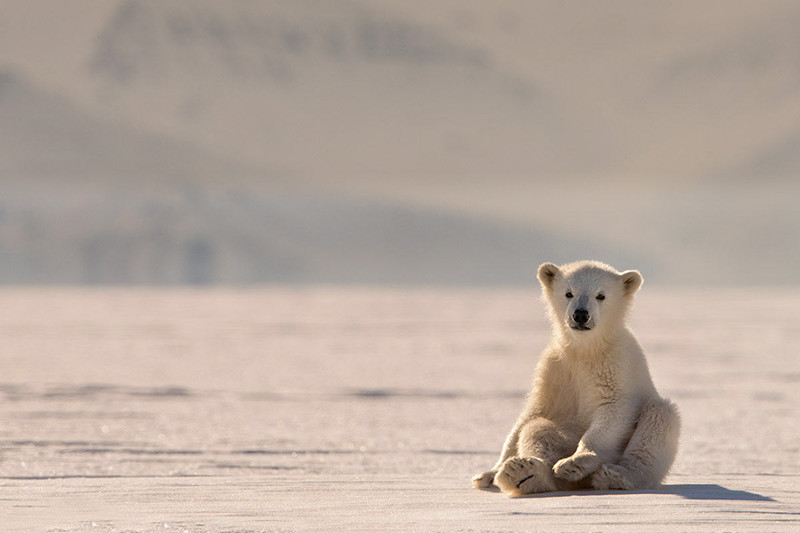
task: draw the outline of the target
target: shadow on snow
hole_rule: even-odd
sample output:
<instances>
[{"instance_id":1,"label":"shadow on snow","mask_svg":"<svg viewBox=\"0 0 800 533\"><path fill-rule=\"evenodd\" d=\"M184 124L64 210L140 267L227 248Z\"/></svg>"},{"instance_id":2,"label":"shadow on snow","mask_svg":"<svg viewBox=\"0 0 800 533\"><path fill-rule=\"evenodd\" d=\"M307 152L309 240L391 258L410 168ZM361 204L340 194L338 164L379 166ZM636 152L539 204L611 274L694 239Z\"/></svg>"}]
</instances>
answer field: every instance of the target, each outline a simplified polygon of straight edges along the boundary
<instances>
[{"instance_id":1,"label":"shadow on snow","mask_svg":"<svg viewBox=\"0 0 800 533\"><path fill-rule=\"evenodd\" d=\"M726 500L775 502L773 498L748 491L728 489L717 484L681 484L677 485L662 485L659 489L623 491L619 490L601 491L587 490L583 491L538 493L520 496L522 498L535 498L577 496L610 495L655 494L664 494L677 495L689 500ZM484 490L494 492L501 492L495 486Z\"/></svg>"},{"instance_id":2,"label":"shadow on snow","mask_svg":"<svg viewBox=\"0 0 800 533\"><path fill-rule=\"evenodd\" d=\"M651 491L639 491L644 492L676 494L687 499L698 500L729 500L752 501L776 501L772 498L755 493L741 490L731 490L716 484L681 484L679 485L663 485L660 489Z\"/></svg>"}]
</instances>

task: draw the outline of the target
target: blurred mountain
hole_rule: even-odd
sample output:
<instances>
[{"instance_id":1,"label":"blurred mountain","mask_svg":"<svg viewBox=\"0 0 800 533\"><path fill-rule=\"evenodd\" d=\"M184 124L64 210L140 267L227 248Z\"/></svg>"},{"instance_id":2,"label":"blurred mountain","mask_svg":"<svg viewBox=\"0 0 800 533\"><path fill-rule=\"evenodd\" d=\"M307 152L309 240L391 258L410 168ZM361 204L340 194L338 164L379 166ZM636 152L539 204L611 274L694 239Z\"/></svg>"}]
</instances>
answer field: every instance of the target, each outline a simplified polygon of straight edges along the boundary
<instances>
[{"instance_id":1,"label":"blurred mountain","mask_svg":"<svg viewBox=\"0 0 800 533\"><path fill-rule=\"evenodd\" d=\"M606 179L689 184L701 178L740 179L751 170L750 163L789 136L800 119L794 21L800 22L800 9L779 1L759 10L741 2L722 11L679 2L667 6L619 1L588 5L553 2L443 2L432 14L397 1L241 0L228 1L124 0L100 29L84 67L84 79L96 96L91 103L101 111L247 161L292 169L305 183L420 198L446 203L451 184L479 184L491 179L508 188L523 178L529 181ZM461 190L455 195L466 203L480 201L480 197Z\"/></svg>"},{"instance_id":2,"label":"blurred mountain","mask_svg":"<svg viewBox=\"0 0 800 533\"><path fill-rule=\"evenodd\" d=\"M371 6L370 2L327 2L315 0L195 1L130 0L123 3L99 35L88 67L102 108L153 129L164 131L256 164L270 164L292 169L312 185L349 182L351 187L398 179L406 186L457 176L463 179L516 172L529 161L536 161L539 172L554 171L553 163L563 164L574 151L572 138L564 135L553 99L531 83L497 68L483 48L463 44L438 28Z\"/></svg>"},{"instance_id":3,"label":"blurred mountain","mask_svg":"<svg viewBox=\"0 0 800 533\"><path fill-rule=\"evenodd\" d=\"M648 266L647 280L680 283L795 283L800 261L800 212L794 203L800 195L800 75L796 28L800 11L796 2L664 2L613 0L602 2L443 0L431 3L390 0L198 0L0 1L0 265L0 282L127 283L301 282L492 283L532 282L537 262L596 257L629 268ZM756 280L748 267L756 258L764 261Z\"/></svg>"},{"instance_id":4,"label":"blurred mountain","mask_svg":"<svg viewBox=\"0 0 800 533\"><path fill-rule=\"evenodd\" d=\"M546 259L568 261L577 253L623 264L649 265L642 256L605 246L469 216L445 214L389 204L353 200L332 195L262 194L235 188L186 187L152 192L111 188L103 192L77 194L51 187L59 198L13 194L0 198L0 283L121 284L151 285L155 284L340 283L455 285L501 285L534 283L537 266Z\"/></svg>"},{"instance_id":5,"label":"blurred mountain","mask_svg":"<svg viewBox=\"0 0 800 533\"><path fill-rule=\"evenodd\" d=\"M143 187L188 181L195 183L215 183L223 179L242 179L256 171L233 160L214 156L190 143L139 129L129 124L97 117L60 96L41 89L9 70L0 70L0 183L7 185L17 182L23 187L66 184L76 187L92 187L109 188L134 185ZM258 174L266 172L262 166Z\"/></svg>"}]
</instances>

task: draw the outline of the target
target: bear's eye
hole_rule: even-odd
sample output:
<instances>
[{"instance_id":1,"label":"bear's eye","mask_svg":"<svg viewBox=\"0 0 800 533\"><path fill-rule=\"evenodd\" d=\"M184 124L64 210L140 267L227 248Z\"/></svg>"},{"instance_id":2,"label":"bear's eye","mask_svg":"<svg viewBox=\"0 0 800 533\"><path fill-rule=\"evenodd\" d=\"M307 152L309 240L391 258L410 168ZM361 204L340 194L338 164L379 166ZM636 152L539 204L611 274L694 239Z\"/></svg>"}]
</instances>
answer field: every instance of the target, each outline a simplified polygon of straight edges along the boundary
<instances>
[{"instance_id":1,"label":"bear's eye","mask_svg":"<svg viewBox=\"0 0 800 533\"><path fill-rule=\"evenodd\" d=\"M596 296L597 301L598 300L601 301L605 299L605 298L604 294L601 293Z\"/></svg>"},{"instance_id":2,"label":"bear's eye","mask_svg":"<svg viewBox=\"0 0 800 533\"><path fill-rule=\"evenodd\" d=\"M572 292L568 292L565 294L566 298L570 299L574 297L573 296Z\"/></svg>"}]
</instances>

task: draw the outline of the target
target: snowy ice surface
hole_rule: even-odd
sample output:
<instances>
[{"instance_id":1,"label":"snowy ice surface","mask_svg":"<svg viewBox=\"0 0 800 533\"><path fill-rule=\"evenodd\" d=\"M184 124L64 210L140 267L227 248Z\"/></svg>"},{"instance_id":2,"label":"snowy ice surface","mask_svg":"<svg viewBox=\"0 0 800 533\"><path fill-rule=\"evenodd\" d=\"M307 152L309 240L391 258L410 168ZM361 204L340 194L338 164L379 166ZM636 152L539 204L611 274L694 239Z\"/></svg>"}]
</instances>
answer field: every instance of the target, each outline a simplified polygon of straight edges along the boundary
<instances>
[{"instance_id":1,"label":"snowy ice surface","mask_svg":"<svg viewBox=\"0 0 800 533\"><path fill-rule=\"evenodd\" d=\"M491 466L522 403L538 354L550 333L536 290L505 290L352 288L174 289L2 289L0 312L0 530L7 532L56 531L716 531L797 531L800 527L800 317L800 292L769 289L667 289L644 287L637 299L631 322L648 354L652 374L660 392L676 401L684 418L680 455L663 489L649 491L557 493L518 499L471 488L470 476Z\"/></svg>"}]
</instances>

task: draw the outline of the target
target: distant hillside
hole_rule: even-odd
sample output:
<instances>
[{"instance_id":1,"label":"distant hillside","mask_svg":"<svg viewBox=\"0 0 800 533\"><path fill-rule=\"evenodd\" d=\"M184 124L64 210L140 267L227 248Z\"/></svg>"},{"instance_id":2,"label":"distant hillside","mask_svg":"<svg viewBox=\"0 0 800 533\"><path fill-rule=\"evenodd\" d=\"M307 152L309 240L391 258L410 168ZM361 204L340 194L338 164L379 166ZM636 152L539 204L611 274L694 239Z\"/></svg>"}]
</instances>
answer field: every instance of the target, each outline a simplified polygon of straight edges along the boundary
<instances>
[{"instance_id":1,"label":"distant hillside","mask_svg":"<svg viewBox=\"0 0 800 533\"><path fill-rule=\"evenodd\" d=\"M544 260L568 260L589 256L644 265L646 258L565 235L458 213L447 213L332 194L302 192L291 183L291 175L252 167L208 153L190 144L128 125L118 119L102 118L34 85L8 70L0 72L0 182L5 188L0 200L0 284L225 284L257 283L534 284L536 267Z\"/></svg>"},{"instance_id":2,"label":"distant hillside","mask_svg":"<svg viewBox=\"0 0 800 533\"><path fill-rule=\"evenodd\" d=\"M609 180L690 186L699 181L749 179L759 168L791 180L796 133L800 121L798 51L794 44L800 8L793 2L760 3L732 0L721 10L712 2L659 4L625 1L589 3L441 0L419 9L417 3L394 0L229 0L110 0L100 3L63 0L56 6L14 0L4 3L5 30L0 36L0 62L30 72L43 86L117 120L258 165L276 165L314 187L321 183L376 194L429 199L439 205L480 203L482 192L472 193L470 187L491 180L502 190L513 191L518 181ZM455 192L439 182L463 184ZM525 210L515 209L512 217L525 218Z\"/></svg>"},{"instance_id":3,"label":"distant hillside","mask_svg":"<svg viewBox=\"0 0 800 533\"><path fill-rule=\"evenodd\" d=\"M125 0L100 36L92 63L93 70L102 77L123 84L191 77L218 71L225 72L230 78L272 82L289 82L302 75L303 65L315 61L340 64L379 63L447 65L471 68L484 66L487 59L480 49L459 44L446 38L434 29L372 8L368 3L347 0L334 3L315 0L233 0L224 6L215 1L199 0L189 3L172 0Z\"/></svg>"},{"instance_id":4,"label":"distant hillside","mask_svg":"<svg viewBox=\"0 0 800 533\"><path fill-rule=\"evenodd\" d=\"M442 0L425 4L395 0L131 0L35 2L4 1L0 40L0 282L171 283L346 281L413 283L527 283L537 261L597 257L627 268L647 268L647 281L693 284L796 284L800 260L800 181L800 50L795 46L800 4L789 2L679 2L655 3L620 0L605 2Z\"/></svg>"},{"instance_id":5,"label":"distant hillside","mask_svg":"<svg viewBox=\"0 0 800 533\"><path fill-rule=\"evenodd\" d=\"M66 183L76 187L150 186L184 182L204 183L243 178L257 174L264 175L268 170L263 166L257 173L253 168L201 150L186 142L142 130L132 125L106 118L100 118L63 98L39 88L12 71L0 70L0 182L7 185L16 181L40 185Z\"/></svg>"},{"instance_id":6,"label":"distant hillside","mask_svg":"<svg viewBox=\"0 0 800 533\"><path fill-rule=\"evenodd\" d=\"M472 217L410 209L404 206L360 202L329 195L255 194L249 190L187 187L152 194L144 191L114 189L88 195L55 187L59 201L42 194L11 194L0 199L0 283L131 284L351 283L456 285L461 284L534 284L537 265L546 260L564 261L589 256L627 264L646 265L643 257L615 249L527 228L505 225Z\"/></svg>"},{"instance_id":7,"label":"distant hillside","mask_svg":"<svg viewBox=\"0 0 800 533\"><path fill-rule=\"evenodd\" d=\"M466 45L438 28L371 6L370 2L269 1L193 2L131 0L124 2L98 38L95 51L88 64L102 102L110 112L252 162L273 164L290 169L310 184L347 182L368 187L388 179L424 187L427 182L459 176L470 179L504 176L529 165L538 175L564 163L575 150L574 137L564 135L554 99L534 85L496 67L482 48Z\"/></svg>"}]
</instances>

